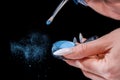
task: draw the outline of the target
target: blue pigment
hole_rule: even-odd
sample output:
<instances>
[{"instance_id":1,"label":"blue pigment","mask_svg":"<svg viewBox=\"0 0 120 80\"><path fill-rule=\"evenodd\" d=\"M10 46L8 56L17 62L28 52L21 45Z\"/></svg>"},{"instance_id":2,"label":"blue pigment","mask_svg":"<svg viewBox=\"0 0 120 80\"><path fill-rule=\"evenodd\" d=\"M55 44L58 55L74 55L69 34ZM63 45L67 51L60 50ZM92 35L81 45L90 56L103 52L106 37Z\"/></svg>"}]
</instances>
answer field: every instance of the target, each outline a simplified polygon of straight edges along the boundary
<instances>
[{"instance_id":1,"label":"blue pigment","mask_svg":"<svg viewBox=\"0 0 120 80\"><path fill-rule=\"evenodd\" d=\"M49 40L47 35L39 33L31 33L31 34L25 37L17 42L13 41L15 42L11 42L10 46L11 48L11 52L16 55L23 55L26 60L40 60L41 62L42 58L43 60L47 52L49 44Z\"/></svg>"},{"instance_id":2,"label":"blue pigment","mask_svg":"<svg viewBox=\"0 0 120 80\"><path fill-rule=\"evenodd\" d=\"M51 23L50 19L49 21L48 19L46 22L47 25L50 25Z\"/></svg>"}]
</instances>

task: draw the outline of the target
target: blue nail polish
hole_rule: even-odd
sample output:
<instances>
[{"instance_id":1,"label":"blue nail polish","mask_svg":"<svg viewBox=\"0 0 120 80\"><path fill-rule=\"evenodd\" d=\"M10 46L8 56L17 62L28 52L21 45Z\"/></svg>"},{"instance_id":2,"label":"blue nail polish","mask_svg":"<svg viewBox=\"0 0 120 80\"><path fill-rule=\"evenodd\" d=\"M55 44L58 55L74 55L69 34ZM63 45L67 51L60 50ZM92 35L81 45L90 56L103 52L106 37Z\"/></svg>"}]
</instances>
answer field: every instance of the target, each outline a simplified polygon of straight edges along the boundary
<instances>
[{"instance_id":1,"label":"blue nail polish","mask_svg":"<svg viewBox=\"0 0 120 80\"><path fill-rule=\"evenodd\" d=\"M64 40L60 41L58 41L54 43L52 49L52 53L53 53L58 50L64 48L68 48L76 46L75 45L75 43L70 41Z\"/></svg>"}]
</instances>

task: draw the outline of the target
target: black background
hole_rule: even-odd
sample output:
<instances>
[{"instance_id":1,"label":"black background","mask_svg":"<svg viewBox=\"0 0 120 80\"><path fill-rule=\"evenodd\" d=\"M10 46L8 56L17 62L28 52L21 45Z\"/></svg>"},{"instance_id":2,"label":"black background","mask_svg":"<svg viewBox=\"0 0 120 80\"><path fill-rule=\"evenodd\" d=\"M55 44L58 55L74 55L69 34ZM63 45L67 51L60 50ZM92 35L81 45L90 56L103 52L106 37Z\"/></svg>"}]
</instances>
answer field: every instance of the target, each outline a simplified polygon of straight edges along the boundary
<instances>
[{"instance_id":1,"label":"black background","mask_svg":"<svg viewBox=\"0 0 120 80\"><path fill-rule=\"evenodd\" d=\"M1 22L0 33L1 39L0 44L1 46L0 51L1 73L1 80L9 79L16 80L20 79L23 80L54 80L58 79L65 80L89 80L84 76L80 70L71 66L67 65L64 61L60 60L57 59L50 55L52 53L48 52L46 58L41 62L36 62L38 61L32 62L27 62L23 59L20 59L19 56L12 56L10 49L10 41L12 40L17 41L24 37L26 35L32 32L38 32L43 33L48 35L50 39L51 40L50 45L54 42L58 40L72 40L74 36L78 37L78 35L81 31L82 35L87 38L92 36L95 35L102 36L119 27L120 25L120 21L114 20L110 18L101 15L96 12L90 8L89 7L85 7L81 5L77 5L71 0L65 5L57 15L53 21L48 27L46 24L46 20L50 17L57 6L61 1L62 0L42 0L38 1L8 1L0 3L3 4L1 11ZM31 67L29 65L30 63Z\"/></svg>"}]
</instances>

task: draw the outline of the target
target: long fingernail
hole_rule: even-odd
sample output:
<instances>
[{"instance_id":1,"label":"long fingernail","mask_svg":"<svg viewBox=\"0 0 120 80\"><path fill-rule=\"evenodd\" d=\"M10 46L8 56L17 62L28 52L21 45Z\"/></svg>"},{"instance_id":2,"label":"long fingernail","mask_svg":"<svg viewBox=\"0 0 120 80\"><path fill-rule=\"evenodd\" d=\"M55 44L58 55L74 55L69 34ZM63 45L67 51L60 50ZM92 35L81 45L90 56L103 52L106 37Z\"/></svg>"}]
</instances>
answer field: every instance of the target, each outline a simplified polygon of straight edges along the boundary
<instances>
[{"instance_id":1,"label":"long fingernail","mask_svg":"<svg viewBox=\"0 0 120 80\"><path fill-rule=\"evenodd\" d=\"M53 55L62 56L62 55L71 54L72 52L71 48L62 48L64 49L60 49L54 52Z\"/></svg>"},{"instance_id":2,"label":"long fingernail","mask_svg":"<svg viewBox=\"0 0 120 80\"><path fill-rule=\"evenodd\" d=\"M83 36L80 32L79 35L79 42L82 43Z\"/></svg>"},{"instance_id":3,"label":"long fingernail","mask_svg":"<svg viewBox=\"0 0 120 80\"><path fill-rule=\"evenodd\" d=\"M76 37L73 38L73 43L77 43L78 42Z\"/></svg>"}]
</instances>

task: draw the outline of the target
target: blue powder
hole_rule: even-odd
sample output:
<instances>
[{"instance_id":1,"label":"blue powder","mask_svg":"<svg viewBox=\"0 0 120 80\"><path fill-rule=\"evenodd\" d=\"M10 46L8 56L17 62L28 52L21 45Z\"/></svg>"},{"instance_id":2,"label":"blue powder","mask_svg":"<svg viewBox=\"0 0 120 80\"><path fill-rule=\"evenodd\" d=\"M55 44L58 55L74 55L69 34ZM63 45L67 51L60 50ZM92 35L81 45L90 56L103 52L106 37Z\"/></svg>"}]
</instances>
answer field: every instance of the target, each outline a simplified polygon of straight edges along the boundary
<instances>
[{"instance_id":1,"label":"blue powder","mask_svg":"<svg viewBox=\"0 0 120 80\"><path fill-rule=\"evenodd\" d=\"M31 34L25 37L17 42L13 41L15 42L11 42L10 46L11 48L11 52L16 55L23 55L26 60L40 60L40 61L45 58L46 52L47 54L48 47L50 43L49 42L48 36L44 34L38 33L31 33Z\"/></svg>"}]
</instances>

